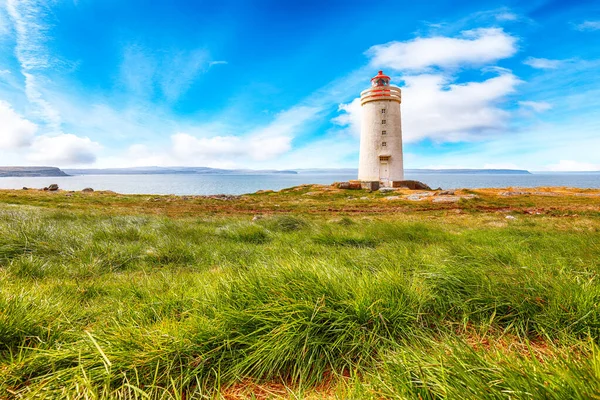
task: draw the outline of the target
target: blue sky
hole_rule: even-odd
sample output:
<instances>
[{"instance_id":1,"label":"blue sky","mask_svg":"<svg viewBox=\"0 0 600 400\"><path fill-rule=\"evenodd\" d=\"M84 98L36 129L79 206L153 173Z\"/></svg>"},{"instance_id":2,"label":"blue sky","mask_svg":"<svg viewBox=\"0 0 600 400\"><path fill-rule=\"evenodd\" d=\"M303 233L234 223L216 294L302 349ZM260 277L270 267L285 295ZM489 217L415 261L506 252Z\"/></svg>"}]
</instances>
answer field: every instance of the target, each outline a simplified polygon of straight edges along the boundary
<instances>
[{"instance_id":1,"label":"blue sky","mask_svg":"<svg viewBox=\"0 0 600 400\"><path fill-rule=\"evenodd\" d=\"M166 165L235 168L321 168L356 167L358 162L360 106L356 99L379 69L383 69L403 91L403 129L406 168L517 168L546 171L600 170L600 5L597 1L425 2L334 0L273 1L95 0L0 0L0 165L50 165L62 167L116 167Z\"/></svg>"}]
</instances>

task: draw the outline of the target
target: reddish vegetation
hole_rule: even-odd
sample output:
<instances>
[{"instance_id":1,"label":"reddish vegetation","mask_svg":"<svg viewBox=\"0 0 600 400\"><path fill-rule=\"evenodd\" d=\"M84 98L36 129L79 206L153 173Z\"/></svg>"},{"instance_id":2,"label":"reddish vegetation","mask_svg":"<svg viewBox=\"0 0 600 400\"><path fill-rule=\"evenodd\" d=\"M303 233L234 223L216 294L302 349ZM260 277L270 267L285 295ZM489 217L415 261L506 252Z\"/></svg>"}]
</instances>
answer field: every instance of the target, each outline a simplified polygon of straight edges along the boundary
<instances>
[{"instance_id":1,"label":"reddish vegetation","mask_svg":"<svg viewBox=\"0 0 600 400\"><path fill-rule=\"evenodd\" d=\"M535 215L571 216L583 213L600 211L600 190L567 188L501 189L456 190L452 196L455 201L441 202L433 201L440 198L440 191L424 192L431 194L415 201L408 198L423 192L399 189L390 193L370 192L363 190L345 190L323 185L304 185L276 192L265 191L239 196L188 196L124 195L111 192L96 192L88 193L59 191L55 192L0 190L0 203L33 205L39 207L89 211L112 214L152 214L173 217L192 217L200 215L270 214L281 213L325 214L395 214L409 211L481 212L512 212Z\"/></svg>"}]
</instances>

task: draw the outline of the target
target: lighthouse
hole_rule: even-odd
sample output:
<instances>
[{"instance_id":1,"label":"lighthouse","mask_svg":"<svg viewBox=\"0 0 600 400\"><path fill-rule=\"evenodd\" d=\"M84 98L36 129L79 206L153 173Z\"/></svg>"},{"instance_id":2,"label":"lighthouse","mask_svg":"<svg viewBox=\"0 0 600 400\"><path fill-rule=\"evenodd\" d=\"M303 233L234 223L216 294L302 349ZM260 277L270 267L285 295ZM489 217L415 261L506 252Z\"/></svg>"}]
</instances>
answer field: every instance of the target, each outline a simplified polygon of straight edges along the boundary
<instances>
[{"instance_id":1,"label":"lighthouse","mask_svg":"<svg viewBox=\"0 0 600 400\"><path fill-rule=\"evenodd\" d=\"M402 140L401 117L401 89L390 85L390 77L379 71L377 75L371 79L371 87L361 92L362 121L361 126L358 180L365 182L380 182L381 186L394 187L394 181L402 181L404 177Z\"/></svg>"}]
</instances>

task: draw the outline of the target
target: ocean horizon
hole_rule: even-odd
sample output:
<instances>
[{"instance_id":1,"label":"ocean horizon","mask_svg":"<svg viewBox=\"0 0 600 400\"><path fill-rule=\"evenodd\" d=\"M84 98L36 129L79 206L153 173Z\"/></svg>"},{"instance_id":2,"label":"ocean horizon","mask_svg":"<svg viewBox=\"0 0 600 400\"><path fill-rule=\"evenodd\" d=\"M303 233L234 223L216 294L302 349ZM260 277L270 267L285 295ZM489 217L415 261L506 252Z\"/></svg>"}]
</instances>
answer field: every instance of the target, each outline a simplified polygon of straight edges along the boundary
<instances>
[{"instance_id":1,"label":"ocean horizon","mask_svg":"<svg viewBox=\"0 0 600 400\"><path fill-rule=\"evenodd\" d=\"M167 174L153 175L149 174L103 175L80 175L61 177L0 177L0 189L21 189L25 187L35 189L46 187L51 184L58 184L60 189L77 191L90 187L97 191L108 190L123 194L190 195L202 195L225 194L236 195L255 192L261 190L279 190L304 184L330 184L337 181L346 181L356 179L356 174L342 173L301 173L297 174L253 174L209 175L183 174ZM450 174L444 173L406 174L406 179L422 181L433 188L452 189L504 188L513 187L531 188L536 187L549 187L600 188L600 173L549 173L545 172L526 174Z\"/></svg>"}]
</instances>

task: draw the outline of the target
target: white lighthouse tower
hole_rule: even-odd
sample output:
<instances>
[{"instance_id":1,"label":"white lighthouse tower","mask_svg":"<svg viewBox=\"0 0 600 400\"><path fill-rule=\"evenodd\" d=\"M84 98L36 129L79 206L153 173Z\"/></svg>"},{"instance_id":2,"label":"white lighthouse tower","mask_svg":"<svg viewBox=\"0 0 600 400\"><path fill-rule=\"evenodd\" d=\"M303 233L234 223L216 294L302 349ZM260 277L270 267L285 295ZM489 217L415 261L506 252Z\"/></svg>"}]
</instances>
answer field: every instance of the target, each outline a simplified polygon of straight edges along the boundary
<instances>
[{"instance_id":1,"label":"white lighthouse tower","mask_svg":"<svg viewBox=\"0 0 600 400\"><path fill-rule=\"evenodd\" d=\"M358 181L378 181L384 186L393 186L393 181L400 181L404 179L401 120L401 89L395 86L390 86L390 77L380 72L371 79L371 88L361 92L362 119L361 130Z\"/></svg>"}]
</instances>

